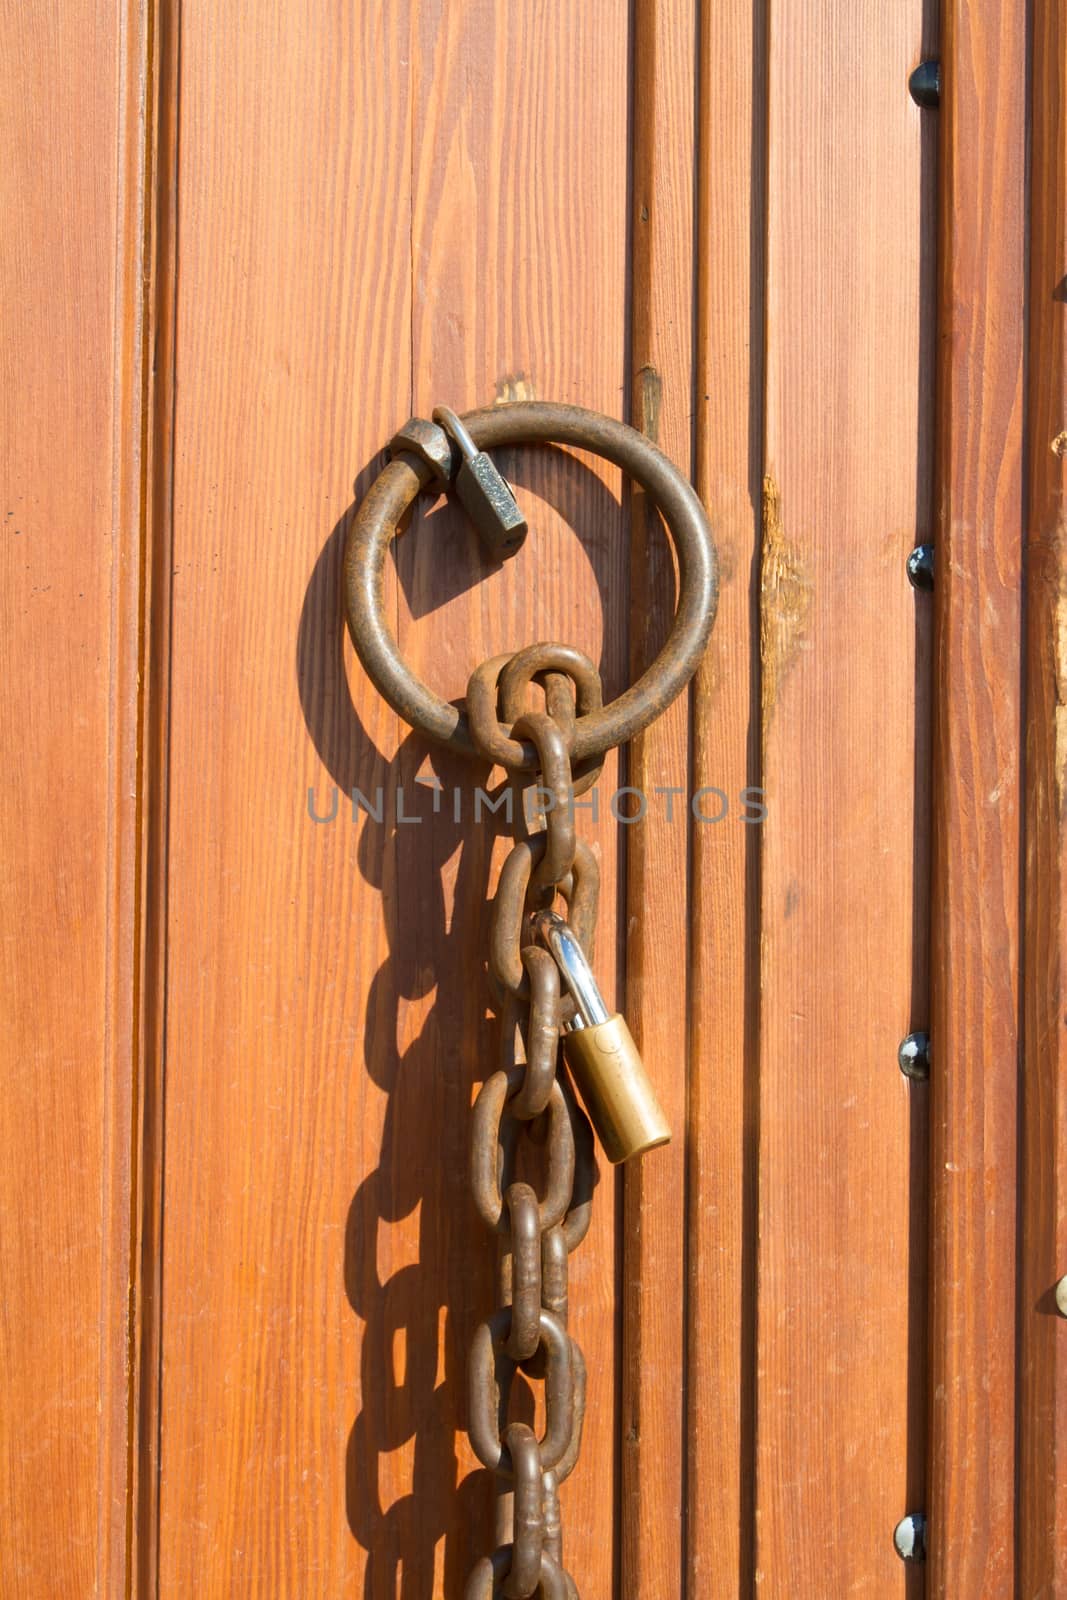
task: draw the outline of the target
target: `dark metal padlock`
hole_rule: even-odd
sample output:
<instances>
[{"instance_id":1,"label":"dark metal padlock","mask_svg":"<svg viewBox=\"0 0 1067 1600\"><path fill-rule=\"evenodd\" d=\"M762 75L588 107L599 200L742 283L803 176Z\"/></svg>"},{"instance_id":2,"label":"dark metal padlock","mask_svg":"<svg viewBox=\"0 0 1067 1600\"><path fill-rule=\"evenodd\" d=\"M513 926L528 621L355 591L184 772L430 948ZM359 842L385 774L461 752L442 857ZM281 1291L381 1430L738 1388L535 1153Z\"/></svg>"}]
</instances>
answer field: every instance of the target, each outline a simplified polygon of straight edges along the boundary
<instances>
[{"instance_id":1,"label":"dark metal padlock","mask_svg":"<svg viewBox=\"0 0 1067 1600\"><path fill-rule=\"evenodd\" d=\"M498 561L514 554L526 538L528 526L509 486L487 454L478 450L469 432L459 417L447 407L437 407L432 418L460 448L461 460L455 479L455 488L459 498L489 553Z\"/></svg>"}]
</instances>

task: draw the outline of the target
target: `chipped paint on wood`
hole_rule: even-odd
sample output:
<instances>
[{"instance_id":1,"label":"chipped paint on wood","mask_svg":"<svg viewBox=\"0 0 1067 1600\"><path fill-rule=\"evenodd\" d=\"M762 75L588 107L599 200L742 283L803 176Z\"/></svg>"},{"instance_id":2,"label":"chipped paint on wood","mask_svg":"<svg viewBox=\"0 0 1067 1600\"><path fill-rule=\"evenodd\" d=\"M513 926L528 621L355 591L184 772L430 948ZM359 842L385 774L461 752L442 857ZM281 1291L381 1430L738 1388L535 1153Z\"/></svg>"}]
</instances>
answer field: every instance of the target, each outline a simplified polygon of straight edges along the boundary
<instances>
[{"instance_id":1,"label":"chipped paint on wood","mask_svg":"<svg viewBox=\"0 0 1067 1600\"><path fill-rule=\"evenodd\" d=\"M780 493L774 478L768 476L763 479L760 599L760 633L762 684L762 704L765 727L776 706L781 687L803 642L812 599L812 579L806 564L798 549L785 538Z\"/></svg>"},{"instance_id":2,"label":"chipped paint on wood","mask_svg":"<svg viewBox=\"0 0 1067 1600\"><path fill-rule=\"evenodd\" d=\"M535 400L537 396L534 384L526 372L522 371L512 374L506 374L497 381L494 399L494 403L501 404Z\"/></svg>"},{"instance_id":3,"label":"chipped paint on wood","mask_svg":"<svg viewBox=\"0 0 1067 1600\"><path fill-rule=\"evenodd\" d=\"M637 427L655 444L659 444L660 419L662 404L662 379L657 369L651 365L644 365L637 371L637 398L638 402Z\"/></svg>"},{"instance_id":4,"label":"chipped paint on wood","mask_svg":"<svg viewBox=\"0 0 1067 1600\"><path fill-rule=\"evenodd\" d=\"M1065 790L1067 786L1067 570L1064 565L1065 544L1064 529L1060 527L1055 536L1054 584L1056 591L1053 604L1054 630L1053 644L1055 685L1054 716L1055 720L1054 755L1057 813L1063 819L1065 811Z\"/></svg>"}]
</instances>

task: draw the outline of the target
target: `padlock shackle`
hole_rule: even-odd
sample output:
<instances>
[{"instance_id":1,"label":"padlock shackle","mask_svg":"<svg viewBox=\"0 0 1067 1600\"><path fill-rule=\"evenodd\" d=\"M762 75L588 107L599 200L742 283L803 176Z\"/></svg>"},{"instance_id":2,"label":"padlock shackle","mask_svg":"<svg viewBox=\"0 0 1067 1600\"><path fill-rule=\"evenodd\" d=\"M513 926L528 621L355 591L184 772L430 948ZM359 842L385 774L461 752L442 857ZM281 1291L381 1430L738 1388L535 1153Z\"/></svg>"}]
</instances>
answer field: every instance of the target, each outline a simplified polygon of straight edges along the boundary
<instances>
[{"instance_id":1,"label":"padlock shackle","mask_svg":"<svg viewBox=\"0 0 1067 1600\"><path fill-rule=\"evenodd\" d=\"M610 1014L601 995L588 960L576 934L564 918L557 913L547 910L536 913L532 919L534 928L558 964L562 976L575 1001L578 1015L575 1019L575 1026L595 1026L608 1020Z\"/></svg>"},{"instance_id":2,"label":"padlock shackle","mask_svg":"<svg viewBox=\"0 0 1067 1600\"><path fill-rule=\"evenodd\" d=\"M434 407L432 421L442 427L450 439L454 441L465 455L474 456L477 452L478 448L464 422L451 408L444 406Z\"/></svg>"}]
</instances>

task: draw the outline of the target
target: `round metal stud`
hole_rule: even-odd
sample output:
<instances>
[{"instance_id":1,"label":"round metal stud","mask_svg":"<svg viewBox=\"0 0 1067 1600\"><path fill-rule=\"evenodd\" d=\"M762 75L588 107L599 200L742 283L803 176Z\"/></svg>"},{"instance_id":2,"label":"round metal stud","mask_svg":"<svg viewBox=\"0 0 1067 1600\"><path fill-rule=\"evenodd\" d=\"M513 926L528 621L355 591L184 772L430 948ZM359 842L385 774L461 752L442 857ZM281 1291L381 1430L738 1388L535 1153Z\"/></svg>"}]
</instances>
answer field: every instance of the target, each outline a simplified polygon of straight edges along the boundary
<instances>
[{"instance_id":1,"label":"round metal stud","mask_svg":"<svg viewBox=\"0 0 1067 1600\"><path fill-rule=\"evenodd\" d=\"M914 588L924 591L932 591L934 584L934 546L927 544L921 544L912 549L907 559L906 568L909 579Z\"/></svg>"},{"instance_id":2,"label":"round metal stud","mask_svg":"<svg viewBox=\"0 0 1067 1600\"><path fill-rule=\"evenodd\" d=\"M924 1513L916 1512L905 1516L895 1527L893 1537L895 1549L902 1560L908 1562L923 1562L926 1557L926 1518Z\"/></svg>"},{"instance_id":3,"label":"round metal stud","mask_svg":"<svg viewBox=\"0 0 1067 1600\"><path fill-rule=\"evenodd\" d=\"M930 1044L929 1035L924 1031L917 1031L907 1035L902 1041L898 1049L898 1062L903 1075L914 1081L927 1081L930 1070Z\"/></svg>"},{"instance_id":4,"label":"round metal stud","mask_svg":"<svg viewBox=\"0 0 1067 1600\"><path fill-rule=\"evenodd\" d=\"M935 109L939 107L941 90L941 69L940 60L928 59L919 63L909 77L909 91L915 103L922 109Z\"/></svg>"}]
</instances>

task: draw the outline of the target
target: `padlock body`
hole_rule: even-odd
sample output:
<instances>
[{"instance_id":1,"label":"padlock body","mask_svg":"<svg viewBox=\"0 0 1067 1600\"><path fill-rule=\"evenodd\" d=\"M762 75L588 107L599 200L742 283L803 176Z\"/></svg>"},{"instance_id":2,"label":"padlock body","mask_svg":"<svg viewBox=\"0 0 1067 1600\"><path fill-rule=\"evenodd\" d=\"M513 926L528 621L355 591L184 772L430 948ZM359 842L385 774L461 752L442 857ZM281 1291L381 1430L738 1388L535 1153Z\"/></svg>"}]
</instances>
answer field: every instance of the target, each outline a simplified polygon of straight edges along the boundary
<instances>
[{"instance_id":1,"label":"padlock body","mask_svg":"<svg viewBox=\"0 0 1067 1600\"><path fill-rule=\"evenodd\" d=\"M489 455L481 452L469 458L463 457L454 483L460 500L489 553L500 560L514 553L526 538L527 523L508 485L495 466Z\"/></svg>"},{"instance_id":2,"label":"padlock body","mask_svg":"<svg viewBox=\"0 0 1067 1600\"><path fill-rule=\"evenodd\" d=\"M624 1017L616 1013L605 1021L568 1032L564 1037L566 1058L591 1121L610 1162L619 1163L670 1140L671 1132Z\"/></svg>"}]
</instances>

